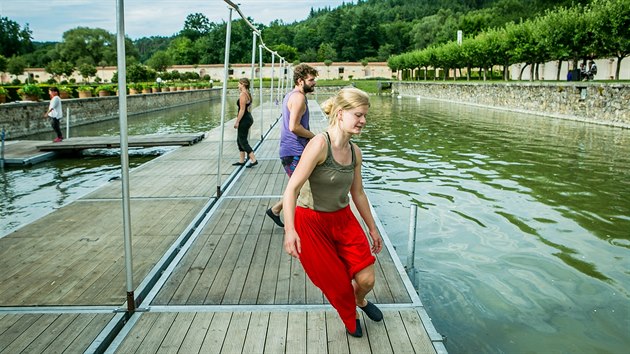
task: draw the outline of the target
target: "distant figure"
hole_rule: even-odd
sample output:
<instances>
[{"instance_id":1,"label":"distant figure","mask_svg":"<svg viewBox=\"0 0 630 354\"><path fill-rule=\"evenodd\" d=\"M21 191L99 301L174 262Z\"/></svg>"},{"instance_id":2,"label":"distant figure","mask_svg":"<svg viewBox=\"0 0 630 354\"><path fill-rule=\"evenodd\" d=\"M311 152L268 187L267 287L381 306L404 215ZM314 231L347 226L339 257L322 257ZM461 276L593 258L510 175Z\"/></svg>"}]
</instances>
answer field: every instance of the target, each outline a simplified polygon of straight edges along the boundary
<instances>
[{"instance_id":1,"label":"distant figure","mask_svg":"<svg viewBox=\"0 0 630 354\"><path fill-rule=\"evenodd\" d=\"M252 97L249 90L250 86L249 78L241 78L239 81L238 86L240 93L237 103L239 110L234 126L237 131L237 144L240 157L238 162L231 164L234 166L243 166L247 157L250 159L250 164L245 167L248 168L255 167L258 163L254 153L248 141L249 130L253 124L253 118L249 110L249 108L252 102Z\"/></svg>"},{"instance_id":2,"label":"distant figure","mask_svg":"<svg viewBox=\"0 0 630 354\"><path fill-rule=\"evenodd\" d=\"M49 118L51 126L57 136L52 142L61 142L63 139L62 133L60 127L60 121L63 117L63 114L61 100L59 96L59 92L57 87L50 87L48 91L49 91L50 100L49 107L48 111L43 116Z\"/></svg>"},{"instance_id":3,"label":"distant figure","mask_svg":"<svg viewBox=\"0 0 630 354\"><path fill-rule=\"evenodd\" d=\"M292 256L298 258L310 280L320 289L339 314L348 334L354 337L361 337L362 333L357 306L373 321L382 321L383 315L378 307L366 299L366 295L373 289L375 281L374 256L382 250L382 239L377 228L363 187L361 174L362 152L350 139L361 132L365 126L369 107L369 96L357 88L345 88L322 104L323 111L327 114L329 122L326 132L316 135L308 144L283 194L285 227L284 250ZM371 246L365 232L351 209L349 194L368 230Z\"/></svg>"},{"instance_id":4,"label":"distant figure","mask_svg":"<svg viewBox=\"0 0 630 354\"><path fill-rule=\"evenodd\" d=\"M286 94L283 100L282 107L282 120L280 144L280 156L281 162L288 176L291 177L294 170L307 143L315 135L309 130L310 118L307 102L306 94L314 92L316 84L315 79L318 74L317 70L306 64L300 64L295 67L293 78L295 86L292 91ZM283 208L282 199L266 211L266 215L270 217L279 227L285 227L279 215Z\"/></svg>"},{"instance_id":5,"label":"distant figure","mask_svg":"<svg viewBox=\"0 0 630 354\"><path fill-rule=\"evenodd\" d=\"M592 81L597 73L597 67L594 61L591 60L589 63L587 74L587 79Z\"/></svg>"},{"instance_id":6,"label":"distant figure","mask_svg":"<svg viewBox=\"0 0 630 354\"><path fill-rule=\"evenodd\" d=\"M587 71L584 63L581 63L580 66L580 75L578 79L579 80L586 80L587 76Z\"/></svg>"}]
</instances>

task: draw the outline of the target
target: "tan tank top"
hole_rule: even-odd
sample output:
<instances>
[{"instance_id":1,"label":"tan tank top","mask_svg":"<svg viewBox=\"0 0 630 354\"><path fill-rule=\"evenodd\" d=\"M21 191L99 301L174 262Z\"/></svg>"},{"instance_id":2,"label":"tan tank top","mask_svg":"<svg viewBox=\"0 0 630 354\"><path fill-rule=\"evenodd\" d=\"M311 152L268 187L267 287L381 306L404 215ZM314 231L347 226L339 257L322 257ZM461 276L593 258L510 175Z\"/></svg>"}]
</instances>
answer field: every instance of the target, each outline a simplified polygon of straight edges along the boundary
<instances>
[{"instance_id":1,"label":"tan tank top","mask_svg":"<svg viewBox=\"0 0 630 354\"><path fill-rule=\"evenodd\" d=\"M349 203L349 198L348 194L353 181L356 159L353 144L349 143L351 148L352 158L351 164L347 165L342 165L335 161L332 152L330 137L326 131L325 136L328 145L327 157L323 163L315 167L310 176L303 186L298 197L297 205L317 211L330 212L336 211L346 207Z\"/></svg>"}]
</instances>

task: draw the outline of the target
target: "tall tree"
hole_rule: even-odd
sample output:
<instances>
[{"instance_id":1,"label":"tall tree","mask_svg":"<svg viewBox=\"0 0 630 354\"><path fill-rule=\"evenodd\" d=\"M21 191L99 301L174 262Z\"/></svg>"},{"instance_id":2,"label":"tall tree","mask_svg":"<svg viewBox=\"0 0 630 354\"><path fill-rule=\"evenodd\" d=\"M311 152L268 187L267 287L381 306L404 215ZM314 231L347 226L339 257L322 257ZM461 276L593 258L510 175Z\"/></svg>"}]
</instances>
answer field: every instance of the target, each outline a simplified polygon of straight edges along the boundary
<instances>
[{"instance_id":1,"label":"tall tree","mask_svg":"<svg viewBox=\"0 0 630 354\"><path fill-rule=\"evenodd\" d=\"M211 23L208 18L204 15L200 13L196 13L187 15L184 25L184 27L180 33L180 35L188 38L193 42L198 39L208 34L211 28Z\"/></svg>"},{"instance_id":2,"label":"tall tree","mask_svg":"<svg viewBox=\"0 0 630 354\"><path fill-rule=\"evenodd\" d=\"M15 55L20 55L25 54L33 50L32 33L28 26L28 24L22 29L19 24L5 17L0 17L0 55L7 57L11 57Z\"/></svg>"}]
</instances>

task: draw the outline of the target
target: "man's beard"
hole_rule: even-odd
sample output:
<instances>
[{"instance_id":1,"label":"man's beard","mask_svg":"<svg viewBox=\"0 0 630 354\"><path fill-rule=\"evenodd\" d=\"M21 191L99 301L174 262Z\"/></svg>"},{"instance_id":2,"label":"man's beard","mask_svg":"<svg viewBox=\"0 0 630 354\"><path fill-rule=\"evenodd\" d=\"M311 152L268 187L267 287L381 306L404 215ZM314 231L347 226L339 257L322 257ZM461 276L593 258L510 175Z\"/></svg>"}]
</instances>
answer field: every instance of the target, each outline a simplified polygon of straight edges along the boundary
<instances>
[{"instance_id":1,"label":"man's beard","mask_svg":"<svg viewBox=\"0 0 630 354\"><path fill-rule=\"evenodd\" d=\"M314 89L315 85L309 85L305 83L304 82L303 89L305 94L308 93L314 92Z\"/></svg>"}]
</instances>

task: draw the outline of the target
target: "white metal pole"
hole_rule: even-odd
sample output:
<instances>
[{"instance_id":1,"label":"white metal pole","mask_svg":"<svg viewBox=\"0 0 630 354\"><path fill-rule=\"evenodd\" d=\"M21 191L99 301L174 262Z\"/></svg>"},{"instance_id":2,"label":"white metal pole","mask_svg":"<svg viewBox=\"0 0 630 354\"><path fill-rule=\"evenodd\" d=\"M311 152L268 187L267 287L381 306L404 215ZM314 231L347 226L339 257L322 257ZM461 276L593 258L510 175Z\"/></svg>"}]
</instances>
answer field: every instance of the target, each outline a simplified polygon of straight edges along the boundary
<instances>
[{"instance_id":1,"label":"white metal pole","mask_svg":"<svg viewBox=\"0 0 630 354\"><path fill-rule=\"evenodd\" d=\"M273 87L274 82L275 64L275 52L271 52L272 60L271 76L270 89L270 99L272 110L272 115L273 113L273 106L274 100L273 102L273 97L274 85Z\"/></svg>"},{"instance_id":2,"label":"white metal pole","mask_svg":"<svg viewBox=\"0 0 630 354\"><path fill-rule=\"evenodd\" d=\"M407 272L414 272L415 258L416 229L417 211L417 204L411 204L410 209L410 217L409 228L408 243L407 268Z\"/></svg>"},{"instance_id":3,"label":"white metal pole","mask_svg":"<svg viewBox=\"0 0 630 354\"><path fill-rule=\"evenodd\" d=\"M227 85L228 81L229 59L230 47L231 33L231 29L232 13L233 9L229 6L229 19L227 23L226 34L225 50L224 63L224 74L222 95L221 118L221 139L219 147L219 151L217 167L217 197L221 197L221 164L223 148L224 134L225 126L224 128L226 105Z\"/></svg>"},{"instance_id":4,"label":"white metal pole","mask_svg":"<svg viewBox=\"0 0 630 354\"><path fill-rule=\"evenodd\" d=\"M254 79L255 70L256 54L256 42L257 34L254 32L252 32L252 52L251 71L250 80L253 85Z\"/></svg>"},{"instance_id":5,"label":"white metal pole","mask_svg":"<svg viewBox=\"0 0 630 354\"><path fill-rule=\"evenodd\" d=\"M263 49L262 45L259 45L259 91L260 113L261 135L261 139L262 141L264 128L263 123L264 114L263 89Z\"/></svg>"},{"instance_id":6,"label":"white metal pole","mask_svg":"<svg viewBox=\"0 0 630 354\"><path fill-rule=\"evenodd\" d=\"M70 138L69 134L70 120L70 109L71 108L67 107L66 120L66 132L65 137L66 139Z\"/></svg>"},{"instance_id":7,"label":"white metal pole","mask_svg":"<svg viewBox=\"0 0 630 354\"><path fill-rule=\"evenodd\" d=\"M126 274L127 304L128 311L132 313L135 312L135 301L133 283L133 270L132 253L131 230L130 204L129 181L128 137L127 134L127 103L126 94L119 94L120 136L120 146L122 197L122 204L124 231L125 264ZM118 82L119 92L126 92L126 70L125 47L124 6L124 0L117 0L117 52Z\"/></svg>"}]
</instances>

